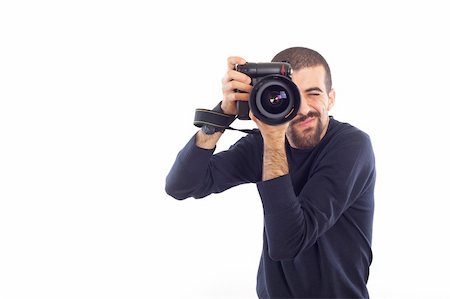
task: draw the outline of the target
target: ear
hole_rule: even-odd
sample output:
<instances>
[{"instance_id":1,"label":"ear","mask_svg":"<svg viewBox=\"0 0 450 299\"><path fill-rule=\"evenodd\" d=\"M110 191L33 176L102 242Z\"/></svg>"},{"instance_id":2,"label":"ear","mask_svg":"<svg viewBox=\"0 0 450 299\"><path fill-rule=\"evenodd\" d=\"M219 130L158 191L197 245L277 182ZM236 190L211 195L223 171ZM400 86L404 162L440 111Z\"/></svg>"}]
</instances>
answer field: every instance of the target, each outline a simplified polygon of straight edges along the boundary
<instances>
[{"instance_id":1,"label":"ear","mask_svg":"<svg viewBox=\"0 0 450 299\"><path fill-rule=\"evenodd\" d=\"M333 89L332 88L328 94L328 98L329 98L327 110L330 111L334 105L335 101L335 90Z\"/></svg>"}]
</instances>

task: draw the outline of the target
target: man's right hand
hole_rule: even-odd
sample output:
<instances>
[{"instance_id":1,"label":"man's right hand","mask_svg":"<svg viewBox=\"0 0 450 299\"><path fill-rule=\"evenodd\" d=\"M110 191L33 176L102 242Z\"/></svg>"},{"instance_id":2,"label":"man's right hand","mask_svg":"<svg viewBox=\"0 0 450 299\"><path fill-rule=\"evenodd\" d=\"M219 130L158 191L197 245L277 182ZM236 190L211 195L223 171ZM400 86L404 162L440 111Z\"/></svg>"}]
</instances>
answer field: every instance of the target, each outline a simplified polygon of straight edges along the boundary
<instances>
[{"instance_id":1,"label":"man's right hand","mask_svg":"<svg viewBox=\"0 0 450 299\"><path fill-rule=\"evenodd\" d=\"M232 56L227 58L227 71L225 75L222 80L222 86L223 98L221 108L226 114L237 115L236 101L248 101L250 92L252 88L251 83L251 78L243 73L239 72L235 70L235 64L244 64L247 62L244 58L236 56Z\"/></svg>"}]
</instances>

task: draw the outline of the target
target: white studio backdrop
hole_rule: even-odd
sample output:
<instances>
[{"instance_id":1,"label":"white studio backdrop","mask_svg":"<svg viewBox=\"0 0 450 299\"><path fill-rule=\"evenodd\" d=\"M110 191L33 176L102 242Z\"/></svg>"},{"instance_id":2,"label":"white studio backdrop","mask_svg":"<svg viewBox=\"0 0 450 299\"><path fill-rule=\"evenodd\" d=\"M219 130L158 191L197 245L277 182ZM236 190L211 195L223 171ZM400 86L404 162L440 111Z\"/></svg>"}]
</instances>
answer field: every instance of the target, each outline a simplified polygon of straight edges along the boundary
<instances>
[{"instance_id":1,"label":"white studio backdrop","mask_svg":"<svg viewBox=\"0 0 450 299\"><path fill-rule=\"evenodd\" d=\"M256 273L262 246L262 209L255 185L242 186L202 200L187 199L183 203L169 197L164 190L165 178L178 151L197 130L192 124L194 108L212 108L219 100L227 56L238 55L255 62L269 61L280 50L293 46L311 47L323 54L330 64L337 96L334 117L363 129L371 136L377 160L378 173L373 246L374 257L368 286L372 298L450 298L447 271L450 267L448 174L449 158L447 110L449 106L448 73L450 66L448 36L450 5L447 1L392 1L386 2L334 1L93 1L0 1L0 298L255 298ZM244 134L227 131L216 150L225 149ZM250 121L235 124L239 127L255 127Z\"/></svg>"}]
</instances>

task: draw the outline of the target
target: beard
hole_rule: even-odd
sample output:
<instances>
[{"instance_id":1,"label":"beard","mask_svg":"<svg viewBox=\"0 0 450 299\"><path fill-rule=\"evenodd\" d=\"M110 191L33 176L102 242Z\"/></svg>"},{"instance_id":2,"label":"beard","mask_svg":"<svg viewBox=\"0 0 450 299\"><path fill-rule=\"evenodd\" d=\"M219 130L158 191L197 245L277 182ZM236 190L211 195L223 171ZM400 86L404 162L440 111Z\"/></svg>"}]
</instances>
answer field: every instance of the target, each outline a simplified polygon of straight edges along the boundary
<instances>
[{"instance_id":1,"label":"beard","mask_svg":"<svg viewBox=\"0 0 450 299\"><path fill-rule=\"evenodd\" d=\"M321 114L317 112L310 112L306 115L300 114L298 118L294 118L289 125L287 132L288 139L292 147L302 149L307 149L315 147L319 143L321 138L321 134L324 126L321 118ZM301 130L295 126L311 117L315 117L317 120L317 124L314 126L301 131Z\"/></svg>"}]
</instances>

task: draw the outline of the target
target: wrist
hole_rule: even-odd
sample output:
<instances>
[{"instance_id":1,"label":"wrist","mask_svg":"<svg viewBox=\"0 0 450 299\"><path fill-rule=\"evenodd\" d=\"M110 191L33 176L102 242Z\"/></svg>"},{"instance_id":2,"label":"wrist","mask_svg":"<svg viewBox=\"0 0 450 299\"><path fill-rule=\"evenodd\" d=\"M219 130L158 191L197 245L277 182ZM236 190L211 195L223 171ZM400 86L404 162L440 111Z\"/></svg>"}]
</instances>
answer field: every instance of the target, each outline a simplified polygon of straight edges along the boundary
<instances>
[{"instance_id":1,"label":"wrist","mask_svg":"<svg viewBox=\"0 0 450 299\"><path fill-rule=\"evenodd\" d=\"M288 165L287 158L284 152L276 151L269 151L264 151L263 167L262 180L265 181L273 179L278 177L283 176L289 173L289 169Z\"/></svg>"},{"instance_id":2,"label":"wrist","mask_svg":"<svg viewBox=\"0 0 450 299\"><path fill-rule=\"evenodd\" d=\"M263 181L266 181L287 174L289 171L285 143L276 142L272 142L266 143L265 141L264 145L263 166L263 172L262 177Z\"/></svg>"},{"instance_id":3,"label":"wrist","mask_svg":"<svg viewBox=\"0 0 450 299\"><path fill-rule=\"evenodd\" d=\"M224 113L221 107L222 101L211 110L205 109L196 109L196 113L194 119L194 125L202 128L203 133L207 135L211 135L217 132L223 133L235 119L235 115L231 115Z\"/></svg>"},{"instance_id":4,"label":"wrist","mask_svg":"<svg viewBox=\"0 0 450 299\"><path fill-rule=\"evenodd\" d=\"M265 149L280 150L285 150L285 143L286 139L285 135L280 136L274 135L265 135L267 136L263 136L264 146Z\"/></svg>"},{"instance_id":5,"label":"wrist","mask_svg":"<svg viewBox=\"0 0 450 299\"><path fill-rule=\"evenodd\" d=\"M202 129L197 132L196 137L196 146L197 146L204 149L214 149L216 145L222 134L222 132L216 132L212 134L206 134Z\"/></svg>"},{"instance_id":6,"label":"wrist","mask_svg":"<svg viewBox=\"0 0 450 299\"><path fill-rule=\"evenodd\" d=\"M236 113L236 108L231 105L228 104L228 105L223 101L222 100L219 104L219 107L222 113L230 115L235 115Z\"/></svg>"}]
</instances>

